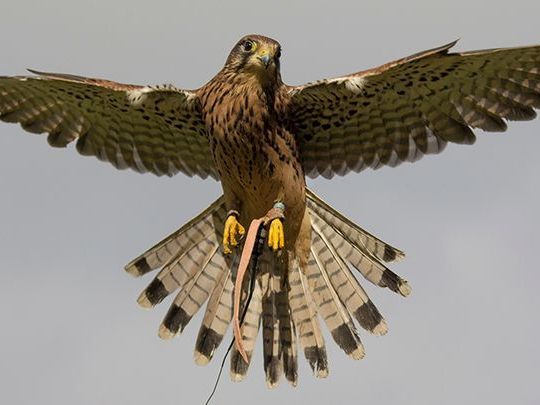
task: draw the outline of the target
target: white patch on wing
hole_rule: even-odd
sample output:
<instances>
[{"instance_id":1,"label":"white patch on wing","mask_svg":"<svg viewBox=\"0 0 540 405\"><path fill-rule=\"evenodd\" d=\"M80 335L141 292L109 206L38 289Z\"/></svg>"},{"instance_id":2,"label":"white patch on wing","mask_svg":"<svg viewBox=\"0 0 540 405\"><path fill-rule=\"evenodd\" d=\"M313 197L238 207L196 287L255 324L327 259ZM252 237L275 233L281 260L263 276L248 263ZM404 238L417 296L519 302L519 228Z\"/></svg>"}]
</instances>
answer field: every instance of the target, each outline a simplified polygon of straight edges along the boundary
<instances>
[{"instance_id":1,"label":"white patch on wing","mask_svg":"<svg viewBox=\"0 0 540 405\"><path fill-rule=\"evenodd\" d=\"M346 77L341 77L332 79L325 81L321 81L321 83L330 83L343 84L346 89L356 94L360 92L364 86L367 80L364 76L348 76ZM314 83L319 84L319 81Z\"/></svg>"},{"instance_id":2,"label":"white patch on wing","mask_svg":"<svg viewBox=\"0 0 540 405\"><path fill-rule=\"evenodd\" d=\"M356 77L351 77L344 80L345 87L350 91L354 93L358 93L361 91L365 84L366 80L364 77L358 76L354 76Z\"/></svg>"},{"instance_id":3,"label":"white patch on wing","mask_svg":"<svg viewBox=\"0 0 540 405\"><path fill-rule=\"evenodd\" d=\"M196 94L190 91L186 91L178 88L171 84L161 84L163 85L151 86L147 86L142 88L131 90L126 91L126 93L128 100L132 105L137 106L144 102L146 98L148 93L155 92L168 92L166 91L175 92L181 94L186 97L186 101L189 102L196 97Z\"/></svg>"},{"instance_id":4,"label":"white patch on wing","mask_svg":"<svg viewBox=\"0 0 540 405\"><path fill-rule=\"evenodd\" d=\"M188 91L182 91L182 92L186 97L186 99L188 103L192 101L195 97L196 99L196 94L192 92Z\"/></svg>"},{"instance_id":5,"label":"white patch on wing","mask_svg":"<svg viewBox=\"0 0 540 405\"><path fill-rule=\"evenodd\" d=\"M154 91L154 89L150 87L145 87L137 89L131 90L126 91L126 95L128 99L128 100L132 105L137 106L141 104L144 100L146 98L146 94L150 92Z\"/></svg>"},{"instance_id":6,"label":"white patch on wing","mask_svg":"<svg viewBox=\"0 0 540 405\"><path fill-rule=\"evenodd\" d=\"M323 86L329 84L343 84L346 89L356 94L357 93L361 92L367 80L365 76L349 76L345 77L342 77L330 79L324 79L308 83L302 86L297 87L290 90L288 94L294 95L306 89L315 88L319 86Z\"/></svg>"}]
</instances>

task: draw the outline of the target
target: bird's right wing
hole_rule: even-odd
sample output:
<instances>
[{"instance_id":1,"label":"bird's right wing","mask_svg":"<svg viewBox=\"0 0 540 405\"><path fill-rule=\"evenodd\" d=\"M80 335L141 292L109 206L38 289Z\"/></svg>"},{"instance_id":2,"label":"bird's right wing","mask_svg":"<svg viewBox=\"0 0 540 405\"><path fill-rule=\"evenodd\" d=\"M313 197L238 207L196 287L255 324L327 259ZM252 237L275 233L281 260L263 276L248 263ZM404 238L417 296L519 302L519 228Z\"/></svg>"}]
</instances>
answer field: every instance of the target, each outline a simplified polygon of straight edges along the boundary
<instances>
[{"instance_id":1,"label":"bird's right wing","mask_svg":"<svg viewBox=\"0 0 540 405\"><path fill-rule=\"evenodd\" d=\"M198 99L195 93L168 85L155 87L130 85L104 80L61 74L33 72L38 75L23 77L0 77L0 119L7 122L18 122L27 131L35 133L49 133L48 141L51 146L64 147L76 139L76 149L83 155L92 155L109 162L119 169L131 168L139 172L151 172L157 175L173 175L180 171L190 176L197 175L203 178L210 176L217 178L210 151L206 130L202 121Z\"/></svg>"}]
</instances>

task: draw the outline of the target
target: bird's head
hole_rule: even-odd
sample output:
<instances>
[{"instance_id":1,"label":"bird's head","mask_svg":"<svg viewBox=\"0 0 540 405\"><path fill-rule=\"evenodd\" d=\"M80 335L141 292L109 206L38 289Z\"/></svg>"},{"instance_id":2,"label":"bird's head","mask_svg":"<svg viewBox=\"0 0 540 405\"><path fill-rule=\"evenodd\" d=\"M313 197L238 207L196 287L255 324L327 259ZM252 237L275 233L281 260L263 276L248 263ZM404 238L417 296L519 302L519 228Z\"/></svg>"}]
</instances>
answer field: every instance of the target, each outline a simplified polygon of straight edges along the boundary
<instances>
[{"instance_id":1,"label":"bird's head","mask_svg":"<svg viewBox=\"0 0 540 405\"><path fill-rule=\"evenodd\" d=\"M279 76L279 60L281 53L281 47L278 42L270 38L258 35L247 35L238 41L230 53L226 63L226 68L232 69L237 73L242 73L254 76L263 81L274 80L278 80Z\"/></svg>"}]
</instances>

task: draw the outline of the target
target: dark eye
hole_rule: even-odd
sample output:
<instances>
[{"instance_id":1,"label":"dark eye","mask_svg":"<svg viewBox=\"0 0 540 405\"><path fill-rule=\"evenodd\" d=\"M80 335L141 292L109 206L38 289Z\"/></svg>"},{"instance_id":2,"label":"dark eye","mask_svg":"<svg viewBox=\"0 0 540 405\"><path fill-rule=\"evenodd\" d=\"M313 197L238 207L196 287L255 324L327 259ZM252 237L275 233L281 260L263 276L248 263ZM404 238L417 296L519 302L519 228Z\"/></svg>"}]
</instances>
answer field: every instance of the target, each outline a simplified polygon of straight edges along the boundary
<instances>
[{"instance_id":1,"label":"dark eye","mask_svg":"<svg viewBox=\"0 0 540 405\"><path fill-rule=\"evenodd\" d=\"M281 56L281 48L278 48L278 49L275 55L276 58L280 58Z\"/></svg>"},{"instance_id":2,"label":"dark eye","mask_svg":"<svg viewBox=\"0 0 540 405\"><path fill-rule=\"evenodd\" d=\"M253 50L254 46L253 42L248 40L249 41L245 41L243 45L244 51L249 52Z\"/></svg>"}]
</instances>

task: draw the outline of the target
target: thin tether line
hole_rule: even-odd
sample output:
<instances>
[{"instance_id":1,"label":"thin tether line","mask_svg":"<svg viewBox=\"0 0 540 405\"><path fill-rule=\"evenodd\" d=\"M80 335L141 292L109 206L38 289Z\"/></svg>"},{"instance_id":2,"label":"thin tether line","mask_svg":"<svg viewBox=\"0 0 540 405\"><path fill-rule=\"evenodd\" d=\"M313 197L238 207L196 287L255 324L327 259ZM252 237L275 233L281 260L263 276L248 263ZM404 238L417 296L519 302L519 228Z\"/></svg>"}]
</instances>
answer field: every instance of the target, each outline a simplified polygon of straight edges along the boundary
<instances>
[{"instance_id":1,"label":"thin tether line","mask_svg":"<svg viewBox=\"0 0 540 405\"><path fill-rule=\"evenodd\" d=\"M243 324L253 293L255 285L258 260L262 251L264 244L265 236L264 234L266 233L263 227L261 227L258 232L258 239L257 243L256 248L252 257L251 266L251 274L249 291L249 295L246 302L245 306L243 309L240 320L240 323ZM214 385L212 390L204 405L208 405L213 397L216 391L221 377L225 362L235 342L234 335L230 343L221 363L220 369Z\"/></svg>"}]
</instances>

